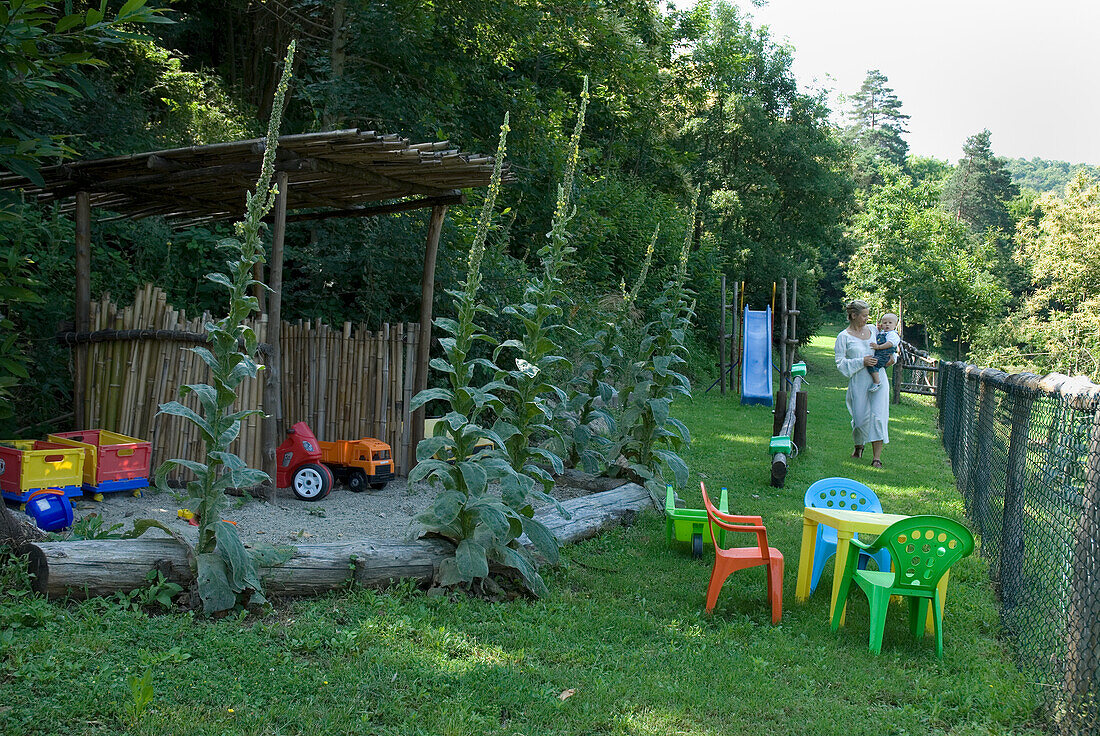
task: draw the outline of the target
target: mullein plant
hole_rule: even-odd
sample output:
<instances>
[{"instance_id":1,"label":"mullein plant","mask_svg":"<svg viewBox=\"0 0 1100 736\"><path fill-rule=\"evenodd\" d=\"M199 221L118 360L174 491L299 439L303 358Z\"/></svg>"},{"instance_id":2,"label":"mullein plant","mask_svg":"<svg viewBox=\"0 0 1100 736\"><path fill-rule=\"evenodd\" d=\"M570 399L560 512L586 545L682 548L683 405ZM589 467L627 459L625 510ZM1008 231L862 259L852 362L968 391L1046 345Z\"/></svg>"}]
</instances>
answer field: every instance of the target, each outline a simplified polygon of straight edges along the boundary
<instances>
[{"instance_id":1,"label":"mullein plant","mask_svg":"<svg viewBox=\"0 0 1100 736\"><path fill-rule=\"evenodd\" d=\"M581 344L582 354L575 374L568 387L568 398L558 415L565 428L561 435L570 467L580 467L591 473L600 472L607 461L607 453L612 444L611 437L618 427L612 411L616 388L626 357L623 347L625 327L631 322L639 292L644 284L651 266L659 229L659 225L654 231L639 274L631 289L627 291L625 279L621 281L618 307L596 333Z\"/></svg>"},{"instance_id":2,"label":"mullein plant","mask_svg":"<svg viewBox=\"0 0 1100 736\"><path fill-rule=\"evenodd\" d=\"M487 358L471 356L476 341L495 343L474 321L479 313L493 314L478 298L482 280L480 269L500 183L509 127L507 114L503 124L491 182L468 258L466 279L458 290L446 292L453 297L457 319L437 318L433 324L448 335L439 339L445 357L432 359L430 366L447 377L448 386L425 389L411 400L411 411L433 400L448 405L443 420L437 423L434 436L423 439L415 449L418 463L408 476L409 483L425 480L436 482L441 488L433 504L416 519L428 531L455 543L455 556L441 561L436 581L441 586L471 585L489 576L491 563L516 571L535 596L547 592L532 553L518 541L525 533L540 554L551 563L558 560L558 541L546 526L534 519L530 504L519 505L514 489L523 486L507 457L504 439L483 423L504 410L501 395L515 390L497 378L482 385L474 385L476 367L480 366L497 375L497 366ZM476 447L486 439L490 446Z\"/></svg>"},{"instance_id":3,"label":"mullein plant","mask_svg":"<svg viewBox=\"0 0 1100 736\"><path fill-rule=\"evenodd\" d=\"M665 470L671 471L678 486L687 484L689 469L677 453L690 442L690 432L684 424L670 415L671 404L677 396L691 397L690 380L677 369L686 362L686 337L694 311L694 301L689 302L690 292L685 286L695 214L693 203L678 264L672 276L652 304L659 317L644 326L637 356L630 366L626 384L620 398L622 412L619 418L620 437L611 447L609 457L648 489L655 503L660 503L665 493Z\"/></svg>"},{"instance_id":4,"label":"mullein plant","mask_svg":"<svg viewBox=\"0 0 1100 736\"><path fill-rule=\"evenodd\" d=\"M260 175L254 192L246 194L246 217L236 225L236 237L222 240L218 246L228 254L228 273L210 273L205 278L225 288L230 293L226 317L205 325L209 346L189 348L210 368L211 384L188 384L179 387L180 400L193 394L200 405L201 415L177 400L161 404L158 413L182 417L198 427L205 447L205 462L177 459L168 460L157 469L156 482L159 488L167 490L167 473L174 468L184 469L195 476L185 485L189 506L199 520L198 540L191 557L204 612L209 615L229 610L240 604L250 606L266 603L258 570L260 565L276 563L282 556L271 548L245 548L234 525L220 519L227 502L226 489L253 487L269 479L265 472L250 468L229 448L239 435L242 420L261 411L231 409L238 399L237 389L245 379L256 379L260 367L253 357L258 349L257 336L243 321L259 310L257 297L248 294L253 286L265 286L252 278L254 265L266 262L261 237L262 221L275 204L276 189L271 185L281 120L296 46L292 41L288 48L269 123Z\"/></svg>"},{"instance_id":5,"label":"mullein plant","mask_svg":"<svg viewBox=\"0 0 1100 736\"><path fill-rule=\"evenodd\" d=\"M501 310L517 322L522 338L507 340L497 348L493 358L499 362L502 351L514 350L514 369L502 370L498 376L515 389L504 398L504 407L493 428L503 440L510 465L516 471L515 482L504 489L505 503L518 510L528 507L528 495L552 504L564 515L561 505L548 494L555 482L550 470L560 474L565 469L561 457L546 446L538 444L538 439L561 438L558 430L552 426L555 406L567 402L567 394L552 381L554 372L568 372L572 368L555 341L555 335L572 329L560 321L568 298L562 289L562 273L575 249L569 245L568 225L575 213L572 192L588 99L588 77L583 82L576 123L570 140L566 168L557 190L557 199L547 243L538 251L542 268L541 276L527 285L524 303Z\"/></svg>"}]
</instances>

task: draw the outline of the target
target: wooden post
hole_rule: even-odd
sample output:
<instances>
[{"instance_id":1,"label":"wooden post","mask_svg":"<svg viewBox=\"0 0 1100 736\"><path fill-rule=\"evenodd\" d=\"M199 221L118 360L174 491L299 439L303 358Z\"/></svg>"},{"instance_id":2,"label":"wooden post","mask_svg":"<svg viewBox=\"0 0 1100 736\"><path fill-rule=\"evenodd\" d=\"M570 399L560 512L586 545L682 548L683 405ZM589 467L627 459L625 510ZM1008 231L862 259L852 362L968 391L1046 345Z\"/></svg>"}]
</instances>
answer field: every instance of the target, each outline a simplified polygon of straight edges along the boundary
<instances>
[{"instance_id":1,"label":"wooden post","mask_svg":"<svg viewBox=\"0 0 1100 736\"><path fill-rule=\"evenodd\" d=\"M726 275L722 273L720 283L720 295L719 338L719 379L720 393L723 397L726 393L726 378L725 374L726 366L726 315L727 311L726 296Z\"/></svg>"},{"instance_id":2,"label":"wooden post","mask_svg":"<svg viewBox=\"0 0 1100 736\"><path fill-rule=\"evenodd\" d=\"M781 385L788 378L789 368L786 362L787 354L788 321L787 308L787 281L785 277L780 279L780 287L781 291L780 300L780 320L781 324L780 347L780 355L779 368Z\"/></svg>"},{"instance_id":3,"label":"wooden post","mask_svg":"<svg viewBox=\"0 0 1100 736\"><path fill-rule=\"evenodd\" d=\"M807 448L807 426L808 404L808 394L806 390L801 390L796 393L795 416L795 420L793 442L798 447L800 452L804 452Z\"/></svg>"},{"instance_id":4,"label":"wooden post","mask_svg":"<svg viewBox=\"0 0 1100 736\"><path fill-rule=\"evenodd\" d=\"M428 368L431 343L435 268L441 231L447 208L445 205L437 205L432 208L427 235L421 286L420 328L418 338L414 388L413 396L427 388ZM410 448L409 471L416 465L415 448L424 435L425 408L420 406L411 416Z\"/></svg>"},{"instance_id":5,"label":"wooden post","mask_svg":"<svg viewBox=\"0 0 1100 736\"><path fill-rule=\"evenodd\" d=\"M264 393L263 407L265 414L263 425L263 470L269 474L274 485L276 465L275 453L281 437L285 434L282 403L281 364L281 295L282 289L283 253L285 238L288 181L287 172L281 171L276 173L276 184L278 191L274 205L273 242L269 268L271 292L267 301L267 334L268 354L265 360Z\"/></svg>"},{"instance_id":6,"label":"wooden post","mask_svg":"<svg viewBox=\"0 0 1100 736\"><path fill-rule=\"evenodd\" d=\"M1031 387L1024 383L1029 374L1020 374L1007 386L1011 417L1011 424L1006 474L1006 485L1001 533L1001 554L1000 577L1003 608L1007 614L1016 604L1023 583L1024 549L1024 525L1027 446L1033 397Z\"/></svg>"},{"instance_id":7,"label":"wooden post","mask_svg":"<svg viewBox=\"0 0 1100 736\"><path fill-rule=\"evenodd\" d=\"M1068 567L1070 577L1066 630L1068 647L1063 687L1066 700L1067 721L1063 733L1087 733L1090 717L1095 718L1096 701L1100 671L1100 604L1100 577L1097 573L1100 544L1100 407L1094 413L1088 450L1083 505L1075 528L1073 557Z\"/></svg>"},{"instance_id":8,"label":"wooden post","mask_svg":"<svg viewBox=\"0 0 1100 736\"><path fill-rule=\"evenodd\" d=\"M790 308L790 339L792 340L791 347L790 360L788 364L788 369L793 365L798 344L797 329L797 319L800 312L797 306L797 300L798 280L796 276L793 280L791 301Z\"/></svg>"},{"instance_id":9,"label":"wooden post","mask_svg":"<svg viewBox=\"0 0 1100 736\"><path fill-rule=\"evenodd\" d=\"M739 392L739 360L735 357L739 355L740 327L741 314L739 308L739 282L735 281L733 285L733 300L729 307L731 314L731 338L729 352L729 361L730 367L729 387L732 392Z\"/></svg>"},{"instance_id":10,"label":"wooden post","mask_svg":"<svg viewBox=\"0 0 1100 736\"><path fill-rule=\"evenodd\" d=\"M75 331L80 333L89 331L90 321L90 274L91 268L90 257L90 198L87 192L81 191L76 194L75 229ZM89 345L78 345L73 348L74 368L74 388L73 397L74 423L79 428L85 428L86 417L85 406L85 398L90 388L87 384L86 365L89 352Z\"/></svg>"},{"instance_id":11,"label":"wooden post","mask_svg":"<svg viewBox=\"0 0 1100 736\"><path fill-rule=\"evenodd\" d=\"M985 369L980 379L977 427L978 434L977 451L978 455L975 466L975 474L972 486L973 499L970 516L977 522L979 530L983 537L987 534L986 526L988 522L989 508L992 443L995 434L993 428L995 405L995 392L989 384Z\"/></svg>"}]
</instances>

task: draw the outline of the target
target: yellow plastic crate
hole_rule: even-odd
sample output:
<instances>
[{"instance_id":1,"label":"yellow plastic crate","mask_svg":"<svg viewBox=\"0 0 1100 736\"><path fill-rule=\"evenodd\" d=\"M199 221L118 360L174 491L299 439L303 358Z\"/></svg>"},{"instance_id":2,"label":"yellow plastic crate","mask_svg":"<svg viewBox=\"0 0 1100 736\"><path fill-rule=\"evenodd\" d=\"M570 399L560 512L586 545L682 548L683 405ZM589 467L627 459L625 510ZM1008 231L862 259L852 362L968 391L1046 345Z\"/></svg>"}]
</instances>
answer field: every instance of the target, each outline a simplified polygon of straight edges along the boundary
<instances>
[{"instance_id":1,"label":"yellow plastic crate","mask_svg":"<svg viewBox=\"0 0 1100 736\"><path fill-rule=\"evenodd\" d=\"M82 449L62 446L49 442L29 440L0 440L0 490L6 498L24 502L32 491L47 488L80 489L82 483L85 454Z\"/></svg>"}]
</instances>

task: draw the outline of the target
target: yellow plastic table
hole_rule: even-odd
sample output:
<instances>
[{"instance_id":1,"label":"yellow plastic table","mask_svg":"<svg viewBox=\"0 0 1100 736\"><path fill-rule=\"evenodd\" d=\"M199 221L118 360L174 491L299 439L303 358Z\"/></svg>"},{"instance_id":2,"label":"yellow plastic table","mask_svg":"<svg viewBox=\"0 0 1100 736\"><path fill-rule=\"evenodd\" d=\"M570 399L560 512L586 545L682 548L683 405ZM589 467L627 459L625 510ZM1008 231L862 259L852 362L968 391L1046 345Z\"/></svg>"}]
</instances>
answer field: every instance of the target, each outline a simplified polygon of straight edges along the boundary
<instances>
[{"instance_id":1,"label":"yellow plastic table","mask_svg":"<svg viewBox=\"0 0 1100 736\"><path fill-rule=\"evenodd\" d=\"M834 570L829 613L831 622L839 592L841 575L853 536L858 533L878 535L893 523L909 517L905 515L853 511L849 510L807 507L804 511L804 522L796 588L796 599L803 602L809 598L812 568L817 534L817 524L823 524L837 530L837 549L834 561ZM945 599L949 574L944 574L938 586L941 618ZM926 631L934 634L934 618L930 609L926 619ZM843 626L845 613L841 612L841 622Z\"/></svg>"}]
</instances>

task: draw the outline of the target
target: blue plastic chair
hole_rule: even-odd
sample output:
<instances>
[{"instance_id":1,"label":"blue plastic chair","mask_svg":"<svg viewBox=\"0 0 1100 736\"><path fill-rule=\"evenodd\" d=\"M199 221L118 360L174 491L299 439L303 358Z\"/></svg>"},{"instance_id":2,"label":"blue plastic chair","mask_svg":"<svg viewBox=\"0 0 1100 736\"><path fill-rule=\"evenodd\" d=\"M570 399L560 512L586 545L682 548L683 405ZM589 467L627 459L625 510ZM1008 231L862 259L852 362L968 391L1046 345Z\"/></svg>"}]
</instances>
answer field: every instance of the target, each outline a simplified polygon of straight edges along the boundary
<instances>
[{"instance_id":1,"label":"blue plastic chair","mask_svg":"<svg viewBox=\"0 0 1100 736\"><path fill-rule=\"evenodd\" d=\"M809 487L805 495L804 506L812 508L828 508L881 513L882 509L880 501L872 489L861 483L847 478L834 477L818 480ZM828 560L835 555L837 547L837 531L833 528L819 523L817 533L811 579L811 595L816 588L822 572ZM880 571L890 571L891 559L887 548L871 553L861 551L858 563L859 569L865 569L867 559L874 559Z\"/></svg>"}]
</instances>

